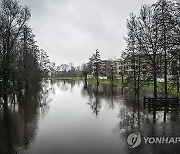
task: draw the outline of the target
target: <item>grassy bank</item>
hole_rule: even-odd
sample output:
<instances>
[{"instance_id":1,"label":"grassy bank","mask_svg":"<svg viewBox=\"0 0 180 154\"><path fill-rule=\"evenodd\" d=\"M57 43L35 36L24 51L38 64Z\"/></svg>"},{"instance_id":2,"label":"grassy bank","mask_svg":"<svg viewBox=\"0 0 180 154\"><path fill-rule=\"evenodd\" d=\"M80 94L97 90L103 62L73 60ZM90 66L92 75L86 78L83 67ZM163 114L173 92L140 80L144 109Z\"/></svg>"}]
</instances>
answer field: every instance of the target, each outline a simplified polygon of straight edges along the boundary
<instances>
[{"instance_id":1,"label":"grassy bank","mask_svg":"<svg viewBox=\"0 0 180 154\"><path fill-rule=\"evenodd\" d=\"M76 81L80 80L84 81L85 79L82 77L63 77L59 78L54 78L52 79L59 80L78 80ZM111 79L99 79L99 83L112 84L112 83ZM122 84L121 80L117 79L114 80L114 85L117 85L122 86ZM87 81L91 82L96 83L96 79L94 78L88 78Z\"/></svg>"},{"instance_id":2,"label":"grassy bank","mask_svg":"<svg viewBox=\"0 0 180 154\"><path fill-rule=\"evenodd\" d=\"M146 82L140 81L140 88L141 90L145 90L151 92L155 91L154 90L154 88L153 81L144 81ZM114 79L114 83L113 84L118 86L133 87L132 83L125 81L124 80L124 85L120 79ZM180 93L178 93L176 89L177 89L177 86L172 84L173 83L168 83L168 90L170 94L179 95L180 95ZM82 77L63 77L61 78L57 78L55 79L62 80L74 80L78 81L79 80L84 80L82 81L86 80ZM164 91L164 83L158 82L157 81L157 85L158 93L163 93ZM102 84L102 83L107 84L112 84L112 80L110 79L99 79L99 83ZM96 79L94 78L88 78L87 81L94 83L96 83Z\"/></svg>"}]
</instances>

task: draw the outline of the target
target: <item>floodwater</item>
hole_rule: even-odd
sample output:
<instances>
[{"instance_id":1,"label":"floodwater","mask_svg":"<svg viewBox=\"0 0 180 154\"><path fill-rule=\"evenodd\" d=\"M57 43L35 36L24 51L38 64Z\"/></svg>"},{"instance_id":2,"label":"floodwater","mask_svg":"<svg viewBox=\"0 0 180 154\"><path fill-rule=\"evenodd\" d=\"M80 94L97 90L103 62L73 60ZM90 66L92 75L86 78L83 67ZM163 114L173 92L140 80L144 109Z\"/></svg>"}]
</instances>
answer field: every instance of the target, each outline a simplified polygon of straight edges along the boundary
<instances>
[{"instance_id":1,"label":"floodwater","mask_svg":"<svg viewBox=\"0 0 180 154\"><path fill-rule=\"evenodd\" d=\"M163 111L150 112L146 109L143 108L142 97L149 94L144 92L141 94L140 101L135 101L133 92L125 88L103 84L97 86L93 84L80 81L62 81L44 81L39 88L35 88L23 93L21 102L0 107L0 153L4 154L9 153L48 154L123 154L134 153L151 154L180 153L180 142L162 143L153 143L153 138L146 144L143 137L173 137L175 138L180 137L180 113L177 111L170 111L167 113ZM132 133L136 133L139 132L141 136L141 143L134 148L127 144L127 137Z\"/></svg>"}]
</instances>

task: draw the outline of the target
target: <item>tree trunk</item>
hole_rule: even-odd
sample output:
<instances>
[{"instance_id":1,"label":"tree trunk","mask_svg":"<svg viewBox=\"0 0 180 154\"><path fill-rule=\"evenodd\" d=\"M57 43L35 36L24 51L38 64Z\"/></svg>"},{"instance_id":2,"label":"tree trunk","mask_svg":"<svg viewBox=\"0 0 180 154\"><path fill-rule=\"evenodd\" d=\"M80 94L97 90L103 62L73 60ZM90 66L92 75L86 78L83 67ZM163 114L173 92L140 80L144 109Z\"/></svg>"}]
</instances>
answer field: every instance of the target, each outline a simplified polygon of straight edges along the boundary
<instances>
[{"instance_id":1,"label":"tree trunk","mask_svg":"<svg viewBox=\"0 0 180 154\"><path fill-rule=\"evenodd\" d=\"M177 78L176 76L177 80L177 92L179 92L179 71L177 69Z\"/></svg>"},{"instance_id":2,"label":"tree trunk","mask_svg":"<svg viewBox=\"0 0 180 154\"><path fill-rule=\"evenodd\" d=\"M153 82L154 80L154 98L158 97L157 96L157 71L155 66L154 71L153 76L154 74L153 78L154 76Z\"/></svg>"},{"instance_id":3,"label":"tree trunk","mask_svg":"<svg viewBox=\"0 0 180 154\"><path fill-rule=\"evenodd\" d=\"M164 49L165 51L165 56L164 54L165 61L164 74L164 82L165 86L164 84L165 88L164 86L165 90L165 96L166 100L168 96L167 87L167 54L166 56L167 52L166 54L166 49Z\"/></svg>"},{"instance_id":4,"label":"tree trunk","mask_svg":"<svg viewBox=\"0 0 180 154\"><path fill-rule=\"evenodd\" d=\"M140 84L140 58L139 56L138 63L138 75L137 88L137 95L139 99Z\"/></svg>"},{"instance_id":5,"label":"tree trunk","mask_svg":"<svg viewBox=\"0 0 180 154\"><path fill-rule=\"evenodd\" d=\"M122 74L121 76L122 80L122 84L124 84L124 75Z\"/></svg>"},{"instance_id":6,"label":"tree trunk","mask_svg":"<svg viewBox=\"0 0 180 154\"><path fill-rule=\"evenodd\" d=\"M87 73L84 73L85 81L87 81Z\"/></svg>"}]
</instances>

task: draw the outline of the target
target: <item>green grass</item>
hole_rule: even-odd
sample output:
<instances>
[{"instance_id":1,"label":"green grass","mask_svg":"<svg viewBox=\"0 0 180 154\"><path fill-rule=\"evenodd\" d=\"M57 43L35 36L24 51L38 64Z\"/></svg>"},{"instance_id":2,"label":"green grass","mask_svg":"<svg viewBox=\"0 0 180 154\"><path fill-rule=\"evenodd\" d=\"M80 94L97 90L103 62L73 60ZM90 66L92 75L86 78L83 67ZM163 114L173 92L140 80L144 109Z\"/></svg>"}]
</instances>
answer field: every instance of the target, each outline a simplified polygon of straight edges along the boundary
<instances>
[{"instance_id":1,"label":"green grass","mask_svg":"<svg viewBox=\"0 0 180 154\"><path fill-rule=\"evenodd\" d=\"M110 79L99 79L99 83L110 84L112 84L112 80ZM115 85L122 86L122 83L120 79L114 79L113 85L114 84ZM96 83L96 79L94 78L88 78L87 81Z\"/></svg>"},{"instance_id":2,"label":"green grass","mask_svg":"<svg viewBox=\"0 0 180 154\"><path fill-rule=\"evenodd\" d=\"M155 91L154 90L154 88L153 81L144 81L146 82L140 81L140 88L141 90L145 90L151 92ZM86 80L82 77L64 77L60 78L56 78L56 79L63 80ZM158 93L163 93L164 91L164 83L158 82L157 83L157 87ZM177 89L177 87L175 84L171 91L168 91L168 93L180 96L180 92L179 94L176 89ZM109 84L113 84L112 83L111 79L99 79L99 83ZM121 80L119 79L114 79L114 85L121 86L123 85ZM127 81L124 81L124 86L129 87L133 87L132 83L128 83ZM96 83L96 78L88 78L87 81L94 83ZM171 86L172 88L172 83L168 83L168 88L169 90Z\"/></svg>"},{"instance_id":3,"label":"green grass","mask_svg":"<svg viewBox=\"0 0 180 154\"><path fill-rule=\"evenodd\" d=\"M177 85L173 85L172 83L168 82L167 85L168 89L167 87L168 91L168 93L171 94L180 96L180 93L178 92L177 91ZM146 81L147 85L146 83L146 86L143 87L144 90L153 92L154 90L154 86L153 81L149 82L150 83L147 82ZM157 82L157 89L158 93L164 93L164 83L160 82Z\"/></svg>"},{"instance_id":4,"label":"green grass","mask_svg":"<svg viewBox=\"0 0 180 154\"><path fill-rule=\"evenodd\" d=\"M151 92L155 91L154 90L154 86L153 81L144 81L146 82L140 81L140 89L143 90ZM177 87L175 84L173 87L173 84L169 82L167 85L168 87L168 93L171 94L175 95L180 96L180 93L178 92L177 91ZM164 83L160 82L157 82L157 89L158 93L164 93ZM99 79L99 83L112 84L111 81L111 79ZM121 86L123 85L121 80L119 79L115 79L114 81L114 85ZM125 80L124 82L124 86L129 87L133 87L132 83L127 83ZM92 82L96 82L96 81L95 77L94 79L88 79L88 81Z\"/></svg>"},{"instance_id":5,"label":"green grass","mask_svg":"<svg viewBox=\"0 0 180 154\"><path fill-rule=\"evenodd\" d=\"M63 77L59 78L54 78L52 79L66 80L86 80L82 77ZM99 83L112 84L112 83L111 79L99 79ZM120 79L114 79L114 85L117 85L122 86L122 83ZM96 78L88 78L87 81L91 82L96 83Z\"/></svg>"}]
</instances>

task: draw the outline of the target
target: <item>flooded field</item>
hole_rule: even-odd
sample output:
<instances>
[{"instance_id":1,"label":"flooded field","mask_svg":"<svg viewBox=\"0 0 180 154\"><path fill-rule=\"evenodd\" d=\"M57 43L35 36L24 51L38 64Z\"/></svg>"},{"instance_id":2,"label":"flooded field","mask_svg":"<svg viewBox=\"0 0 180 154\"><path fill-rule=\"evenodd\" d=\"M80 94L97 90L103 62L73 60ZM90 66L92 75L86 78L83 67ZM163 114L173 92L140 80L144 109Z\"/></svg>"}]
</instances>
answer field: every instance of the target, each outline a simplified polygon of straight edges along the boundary
<instances>
[{"instance_id":1,"label":"flooded field","mask_svg":"<svg viewBox=\"0 0 180 154\"><path fill-rule=\"evenodd\" d=\"M8 106L1 106L0 111L0 153L8 153L51 154L61 153L64 154L116 154L141 153L143 154L180 153L180 143L153 143L153 140L147 143L144 142L143 138L152 137L180 137L180 115L177 110L166 113L164 111L148 112L148 110L143 108L142 98L146 95L151 95L147 93L142 93L139 101L135 101L133 94L133 92L125 88L104 84L100 84L98 87L94 84L81 81L46 81L41 84L41 88L27 92L25 91L23 95L23 101L15 105L11 104ZM127 137L132 133L136 133L139 132L141 136L141 144L134 148L130 148L127 142Z\"/></svg>"}]
</instances>

